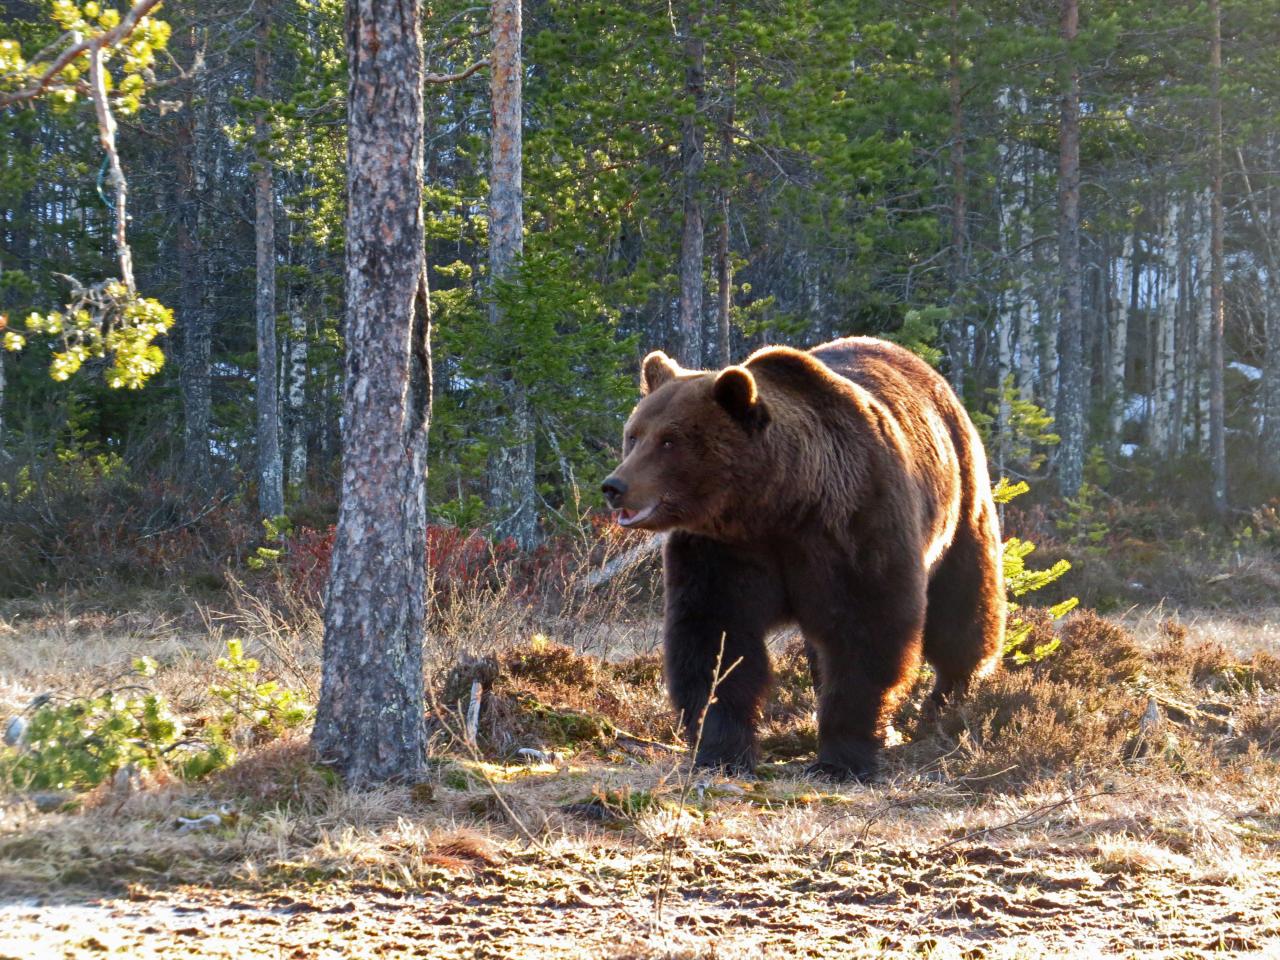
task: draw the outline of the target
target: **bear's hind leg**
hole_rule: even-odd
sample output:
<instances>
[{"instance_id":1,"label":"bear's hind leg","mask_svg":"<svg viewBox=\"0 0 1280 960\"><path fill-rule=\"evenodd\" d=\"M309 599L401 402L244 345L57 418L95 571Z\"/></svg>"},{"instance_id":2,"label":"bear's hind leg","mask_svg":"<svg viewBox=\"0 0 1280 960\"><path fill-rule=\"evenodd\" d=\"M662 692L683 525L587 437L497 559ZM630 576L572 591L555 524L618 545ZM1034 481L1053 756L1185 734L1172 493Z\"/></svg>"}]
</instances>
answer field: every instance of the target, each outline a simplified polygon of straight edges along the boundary
<instances>
[{"instance_id":1,"label":"bear's hind leg","mask_svg":"<svg viewBox=\"0 0 1280 960\"><path fill-rule=\"evenodd\" d=\"M937 676L929 701L930 710L935 711L948 703L963 697L971 680L987 673L994 667L1002 649L1005 627L1005 606L1001 551L996 524L992 516L972 526L961 526L947 552L933 573L928 589L923 653Z\"/></svg>"},{"instance_id":2,"label":"bear's hind leg","mask_svg":"<svg viewBox=\"0 0 1280 960\"><path fill-rule=\"evenodd\" d=\"M707 538L677 531L669 537L664 556L666 599L664 652L668 691L681 719L689 746L697 745L696 764L706 766L722 766L738 772L753 772L757 757L756 727L763 702L772 680L765 642L766 634L785 617L785 604L778 578L762 558L742 554ZM713 683L715 698L707 707Z\"/></svg>"}]
</instances>

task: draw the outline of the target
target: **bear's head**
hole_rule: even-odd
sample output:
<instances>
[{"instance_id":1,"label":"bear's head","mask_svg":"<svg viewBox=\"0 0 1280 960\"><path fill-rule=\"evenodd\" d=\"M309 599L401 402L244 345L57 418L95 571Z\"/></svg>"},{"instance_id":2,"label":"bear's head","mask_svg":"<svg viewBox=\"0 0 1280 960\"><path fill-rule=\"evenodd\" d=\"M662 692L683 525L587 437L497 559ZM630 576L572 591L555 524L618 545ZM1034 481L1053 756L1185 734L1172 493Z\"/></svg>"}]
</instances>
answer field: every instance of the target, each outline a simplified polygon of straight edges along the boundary
<instances>
[{"instance_id":1,"label":"bear's head","mask_svg":"<svg viewBox=\"0 0 1280 960\"><path fill-rule=\"evenodd\" d=\"M625 424L622 461L601 487L622 526L657 531L677 528L706 533L717 531L727 513L742 501L755 467L759 467L758 444L770 418L750 369L734 365L717 372L685 370L660 350L647 355L642 367L641 399Z\"/></svg>"}]
</instances>

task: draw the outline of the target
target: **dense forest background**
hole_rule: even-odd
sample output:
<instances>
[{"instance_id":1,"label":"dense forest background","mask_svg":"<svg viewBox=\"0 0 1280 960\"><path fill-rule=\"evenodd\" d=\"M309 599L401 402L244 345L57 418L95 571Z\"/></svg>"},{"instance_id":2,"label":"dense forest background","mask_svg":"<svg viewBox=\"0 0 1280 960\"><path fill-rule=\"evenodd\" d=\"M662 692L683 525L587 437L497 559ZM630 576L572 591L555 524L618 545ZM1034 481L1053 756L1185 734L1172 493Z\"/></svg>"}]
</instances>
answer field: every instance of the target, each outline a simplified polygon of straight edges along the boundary
<instances>
[{"instance_id":1,"label":"dense forest background","mask_svg":"<svg viewBox=\"0 0 1280 960\"><path fill-rule=\"evenodd\" d=\"M806 345L853 333L890 337L924 354L946 374L986 432L995 473L1031 480L1036 497L1064 496L1068 520L1089 536L1088 498L1120 496L1253 522L1280 489L1280 82L1274 5L1250 0L1203 3L950 1L949 5L850 0L698 0L688 3L539 0L488 5L449 1L427 4L426 227L434 332L429 508L436 523L486 529L529 547L597 505L596 485L614 462L641 355L661 346L689 367L729 364L768 342ZM115 91L137 290L173 311L174 327L156 341L168 361L138 390L112 388L109 358L88 357L74 374L56 365L67 338L38 320L68 303L73 287L115 275L114 205L94 111L85 98L46 96L0 108L0 305L9 351L0 351L0 488L9 529L3 587L30 586L48 574L32 557L66 562L68 517L105 540L198 530L231 508L323 528L336 503L342 381L346 86L342 4L333 0L171 1L155 12L172 28L135 104L125 84ZM510 269L494 277L490 232L493 144L500 145L519 214ZM5 1L3 34L33 52L59 37L58 4ZM491 17L523 14L517 95L499 91Z\"/></svg>"}]
</instances>

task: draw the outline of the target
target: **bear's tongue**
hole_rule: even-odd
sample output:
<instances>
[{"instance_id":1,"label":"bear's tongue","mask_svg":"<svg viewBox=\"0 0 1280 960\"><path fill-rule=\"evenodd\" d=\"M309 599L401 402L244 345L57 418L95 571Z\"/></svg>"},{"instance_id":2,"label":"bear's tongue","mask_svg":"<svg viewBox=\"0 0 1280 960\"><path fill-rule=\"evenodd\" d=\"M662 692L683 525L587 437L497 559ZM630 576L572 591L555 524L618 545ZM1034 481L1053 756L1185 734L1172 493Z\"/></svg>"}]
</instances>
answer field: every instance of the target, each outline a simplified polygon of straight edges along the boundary
<instances>
[{"instance_id":1,"label":"bear's tongue","mask_svg":"<svg viewBox=\"0 0 1280 960\"><path fill-rule=\"evenodd\" d=\"M651 515L656 508L656 503L637 511L623 509L618 512L618 521L623 527L631 526L642 521Z\"/></svg>"}]
</instances>

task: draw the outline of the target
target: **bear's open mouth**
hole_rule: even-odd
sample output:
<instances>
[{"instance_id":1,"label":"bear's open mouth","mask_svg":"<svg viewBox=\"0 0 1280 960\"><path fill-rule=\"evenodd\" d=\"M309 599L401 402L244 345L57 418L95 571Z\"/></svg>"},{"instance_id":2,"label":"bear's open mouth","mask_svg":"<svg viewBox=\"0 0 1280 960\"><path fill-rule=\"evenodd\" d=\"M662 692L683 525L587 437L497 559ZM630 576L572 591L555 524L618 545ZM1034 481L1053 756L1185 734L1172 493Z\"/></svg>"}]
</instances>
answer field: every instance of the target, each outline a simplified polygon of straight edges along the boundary
<instances>
[{"instance_id":1,"label":"bear's open mouth","mask_svg":"<svg viewBox=\"0 0 1280 960\"><path fill-rule=\"evenodd\" d=\"M626 528L637 524L643 521L652 515L659 504L655 503L640 510L632 510L622 509L618 511L618 523Z\"/></svg>"}]
</instances>

